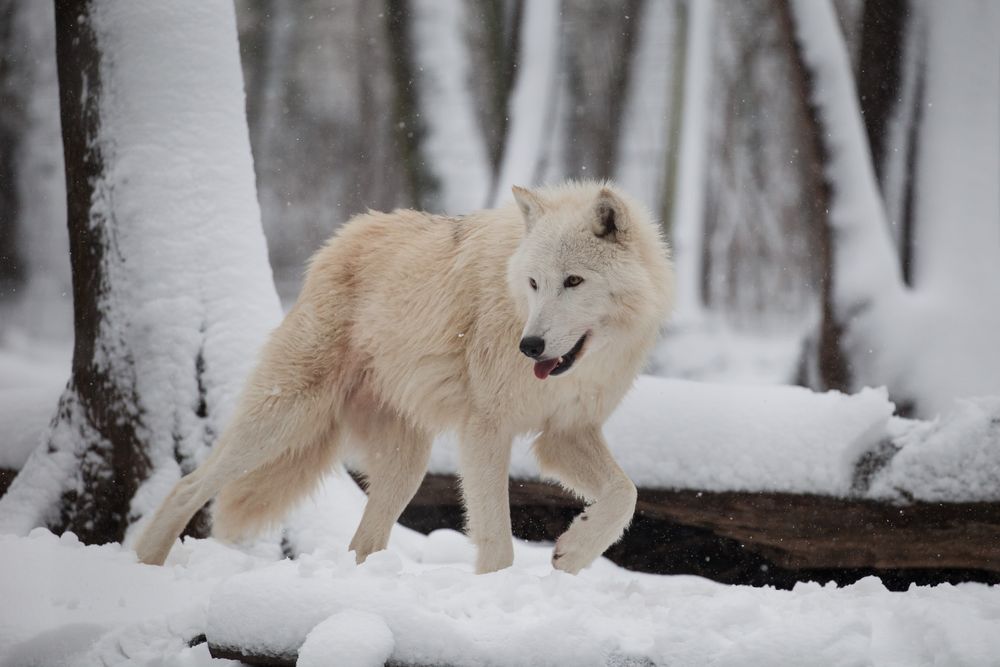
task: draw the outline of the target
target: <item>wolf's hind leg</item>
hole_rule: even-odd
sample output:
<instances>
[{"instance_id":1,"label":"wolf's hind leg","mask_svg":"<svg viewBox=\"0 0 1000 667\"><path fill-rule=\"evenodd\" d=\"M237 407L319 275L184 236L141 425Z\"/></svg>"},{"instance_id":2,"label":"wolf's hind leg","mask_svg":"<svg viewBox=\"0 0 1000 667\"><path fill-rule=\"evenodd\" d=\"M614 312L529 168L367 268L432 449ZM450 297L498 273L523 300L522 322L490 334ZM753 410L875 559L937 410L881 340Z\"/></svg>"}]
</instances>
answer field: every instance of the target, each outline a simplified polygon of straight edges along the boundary
<instances>
[{"instance_id":1,"label":"wolf's hind leg","mask_svg":"<svg viewBox=\"0 0 1000 667\"><path fill-rule=\"evenodd\" d=\"M565 486L591 503L573 522L568 530L558 539L553 556L553 566L574 574L591 563L620 538L633 517L637 496L636 487L613 459L598 426L572 433L545 432L535 442L535 452L543 472L554 476Z\"/></svg>"},{"instance_id":2,"label":"wolf's hind leg","mask_svg":"<svg viewBox=\"0 0 1000 667\"><path fill-rule=\"evenodd\" d=\"M208 457L195 471L181 479L158 510L138 541L136 551L141 561L150 564L162 564L174 542L196 511L218 494L218 499L213 510L212 535L230 541L250 534L279 519L296 500L310 491L328 467L336 452L337 434L332 401L322 389L274 394L269 385L254 378L242 396L235 415Z\"/></svg>"},{"instance_id":3,"label":"wolf's hind leg","mask_svg":"<svg viewBox=\"0 0 1000 667\"><path fill-rule=\"evenodd\" d=\"M403 417L381 410L366 419L362 429L355 429L354 436L362 440L364 473L367 481L368 500L359 526L348 548L355 552L357 562L362 563L372 553L386 549L391 529L417 490L425 475L432 444L431 436L410 424Z\"/></svg>"},{"instance_id":4,"label":"wolf's hind leg","mask_svg":"<svg viewBox=\"0 0 1000 667\"><path fill-rule=\"evenodd\" d=\"M135 550L140 561L147 564L161 565L165 560L176 539L197 511L203 507L226 483L238 477L239 471L227 465L225 461L220 461L221 445L217 447L201 466L180 480L158 509L150 523L146 526L136 545Z\"/></svg>"}]
</instances>

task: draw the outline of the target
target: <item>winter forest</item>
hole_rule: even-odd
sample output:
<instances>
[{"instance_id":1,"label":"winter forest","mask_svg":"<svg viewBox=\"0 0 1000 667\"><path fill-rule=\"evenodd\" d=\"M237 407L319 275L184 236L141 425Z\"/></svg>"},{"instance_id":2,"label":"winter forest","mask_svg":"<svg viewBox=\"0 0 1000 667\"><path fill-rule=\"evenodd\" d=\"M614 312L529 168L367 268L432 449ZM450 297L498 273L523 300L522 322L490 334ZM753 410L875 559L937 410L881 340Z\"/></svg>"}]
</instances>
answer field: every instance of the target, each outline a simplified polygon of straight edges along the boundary
<instances>
[{"instance_id":1,"label":"winter forest","mask_svg":"<svg viewBox=\"0 0 1000 667\"><path fill-rule=\"evenodd\" d=\"M1000 583L1000 3L991 0L238 0L0 0L0 665L672 665L997 664ZM552 570L552 545L585 504L541 474L528 433L516 441L509 470L515 566L478 576L464 524L455 436L437 437L425 479L382 550L358 566L346 548L367 501L358 470L334 468L317 490L265 535L235 545L210 537L210 507L195 515L163 568L138 563L132 550L139 533L176 482L206 459L227 424L262 344L296 301L310 256L348 219L363 212L411 208L455 217L509 203L512 185L530 187L569 179L610 179L650 208L672 250L677 300L643 373L604 427L612 454L638 488L637 512L625 536L578 576Z\"/></svg>"}]
</instances>

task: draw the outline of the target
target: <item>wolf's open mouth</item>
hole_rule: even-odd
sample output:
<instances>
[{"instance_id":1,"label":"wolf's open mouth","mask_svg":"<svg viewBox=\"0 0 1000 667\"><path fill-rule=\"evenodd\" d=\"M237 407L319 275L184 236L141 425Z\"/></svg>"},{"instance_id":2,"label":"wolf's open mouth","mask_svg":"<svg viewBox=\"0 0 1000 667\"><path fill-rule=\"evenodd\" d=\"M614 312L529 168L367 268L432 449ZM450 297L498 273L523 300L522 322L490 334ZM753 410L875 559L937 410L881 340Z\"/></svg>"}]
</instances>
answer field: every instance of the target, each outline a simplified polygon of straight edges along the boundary
<instances>
[{"instance_id":1,"label":"wolf's open mouth","mask_svg":"<svg viewBox=\"0 0 1000 667\"><path fill-rule=\"evenodd\" d=\"M577 342L570 351L559 357L536 362L534 365L534 373L538 379L544 379L551 375L558 375L567 371L574 363L577 357L583 348L589 332L583 335Z\"/></svg>"}]
</instances>

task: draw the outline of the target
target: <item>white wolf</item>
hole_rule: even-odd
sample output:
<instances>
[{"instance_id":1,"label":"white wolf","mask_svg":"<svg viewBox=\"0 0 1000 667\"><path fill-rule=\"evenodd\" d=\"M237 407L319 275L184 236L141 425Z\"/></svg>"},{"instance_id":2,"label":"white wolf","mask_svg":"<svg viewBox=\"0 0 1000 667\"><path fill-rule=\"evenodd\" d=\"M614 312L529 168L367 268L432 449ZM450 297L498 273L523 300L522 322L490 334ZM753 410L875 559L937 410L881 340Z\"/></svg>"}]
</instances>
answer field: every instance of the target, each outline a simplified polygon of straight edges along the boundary
<instances>
[{"instance_id":1,"label":"white wolf","mask_svg":"<svg viewBox=\"0 0 1000 667\"><path fill-rule=\"evenodd\" d=\"M142 562L160 564L193 514L216 494L213 534L225 539L238 539L280 519L295 501L310 491L328 468L348 451L362 463L368 483L368 503L350 547L359 562L387 545L390 529L423 480L434 434L455 430L460 438L460 473L469 534L477 549L476 571L487 572L510 566L513 556L508 491L508 471L512 440L518 434L539 433L533 448L543 470L590 503L555 544L553 566L575 574L621 537L634 511L637 489L610 456L601 426L635 379L670 307L674 284L666 246L646 210L609 183L575 182L532 191L514 187L516 205L451 218L407 210L359 215L350 221L312 258L301 296L264 348L230 424L203 465L178 483L140 537L136 550Z\"/></svg>"}]
</instances>

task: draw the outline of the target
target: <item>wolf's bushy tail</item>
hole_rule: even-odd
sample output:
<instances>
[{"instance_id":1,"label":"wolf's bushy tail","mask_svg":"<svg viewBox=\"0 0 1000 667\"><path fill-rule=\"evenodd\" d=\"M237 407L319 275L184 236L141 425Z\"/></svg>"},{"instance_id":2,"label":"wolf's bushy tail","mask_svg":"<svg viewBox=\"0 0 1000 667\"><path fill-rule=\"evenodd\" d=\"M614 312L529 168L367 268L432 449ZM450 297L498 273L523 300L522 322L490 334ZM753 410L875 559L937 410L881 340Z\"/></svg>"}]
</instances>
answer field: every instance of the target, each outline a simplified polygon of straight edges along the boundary
<instances>
[{"instance_id":1,"label":"wolf's bushy tail","mask_svg":"<svg viewBox=\"0 0 1000 667\"><path fill-rule=\"evenodd\" d=\"M339 447L334 429L325 429L324 433L294 447L289 447L276 457L223 486L212 508L212 535L224 540L233 541L252 536L278 523L299 500L314 491L324 474L331 469Z\"/></svg>"}]
</instances>

